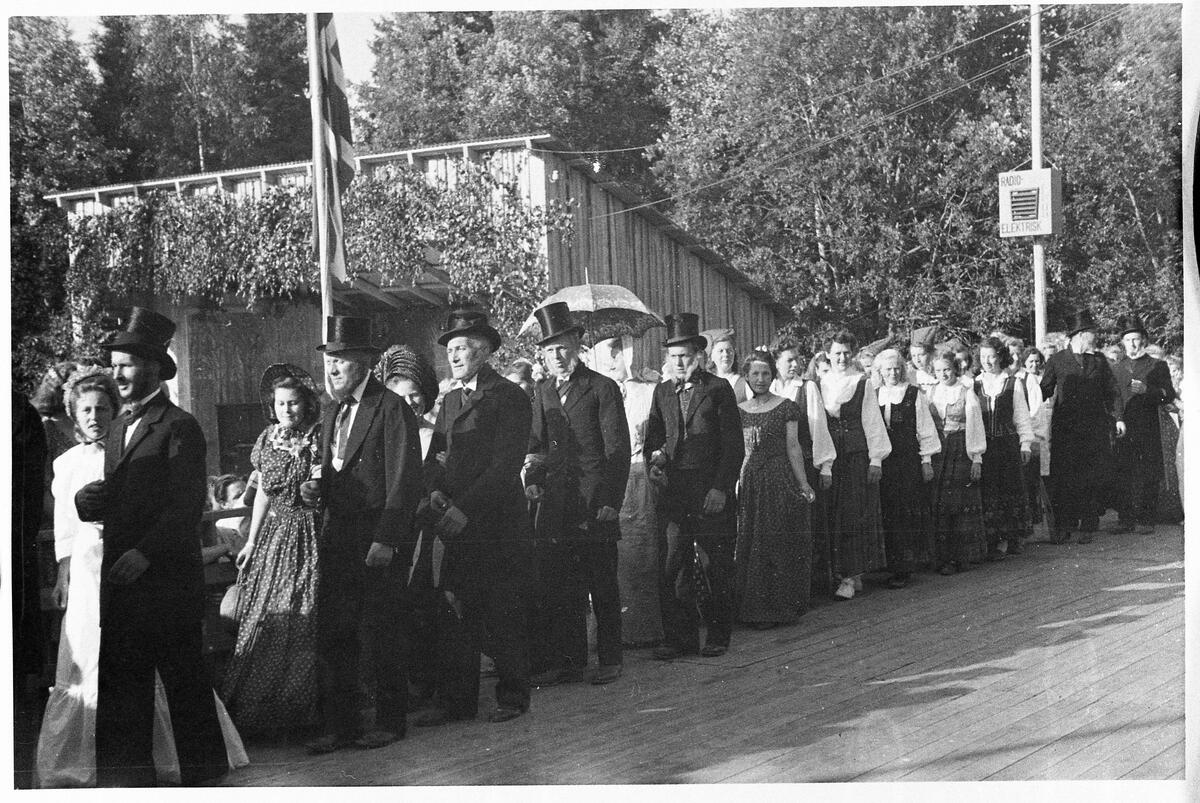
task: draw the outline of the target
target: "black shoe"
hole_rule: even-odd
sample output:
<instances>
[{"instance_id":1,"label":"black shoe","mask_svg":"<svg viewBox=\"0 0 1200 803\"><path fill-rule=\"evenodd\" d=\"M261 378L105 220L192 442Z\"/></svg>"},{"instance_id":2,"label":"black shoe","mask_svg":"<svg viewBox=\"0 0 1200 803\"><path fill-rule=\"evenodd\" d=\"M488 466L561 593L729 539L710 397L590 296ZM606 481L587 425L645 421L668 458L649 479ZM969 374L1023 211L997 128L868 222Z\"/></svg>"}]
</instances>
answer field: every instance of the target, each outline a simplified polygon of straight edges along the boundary
<instances>
[{"instance_id":1,"label":"black shoe","mask_svg":"<svg viewBox=\"0 0 1200 803\"><path fill-rule=\"evenodd\" d=\"M354 741L355 746L364 749L377 749L391 744L403 738L405 734L403 731L395 731L376 728L365 733Z\"/></svg>"},{"instance_id":2,"label":"black shoe","mask_svg":"<svg viewBox=\"0 0 1200 803\"><path fill-rule=\"evenodd\" d=\"M901 589L907 587L908 583L908 576L901 576L897 575L890 578L887 582L887 587L890 589Z\"/></svg>"},{"instance_id":3,"label":"black shoe","mask_svg":"<svg viewBox=\"0 0 1200 803\"><path fill-rule=\"evenodd\" d=\"M942 564L938 569L938 573L943 576L948 576L953 575L955 571L954 567L950 564Z\"/></svg>"},{"instance_id":4,"label":"black shoe","mask_svg":"<svg viewBox=\"0 0 1200 803\"><path fill-rule=\"evenodd\" d=\"M653 649L652 656L658 660L667 661L682 657L684 653L682 649L669 645L661 645Z\"/></svg>"},{"instance_id":5,"label":"black shoe","mask_svg":"<svg viewBox=\"0 0 1200 803\"><path fill-rule=\"evenodd\" d=\"M1091 543L1094 539L1095 534L1091 532L1082 532L1077 540L1077 544L1087 544Z\"/></svg>"},{"instance_id":6,"label":"black shoe","mask_svg":"<svg viewBox=\"0 0 1200 803\"><path fill-rule=\"evenodd\" d=\"M700 655L703 657L718 657L727 653L728 645L711 644L706 644L700 651Z\"/></svg>"},{"instance_id":7,"label":"black shoe","mask_svg":"<svg viewBox=\"0 0 1200 803\"><path fill-rule=\"evenodd\" d=\"M521 716L526 712L521 709L507 706L499 706L488 715L488 721L492 723L501 723L506 722Z\"/></svg>"},{"instance_id":8,"label":"black shoe","mask_svg":"<svg viewBox=\"0 0 1200 803\"><path fill-rule=\"evenodd\" d=\"M355 743L355 737L335 734L324 734L305 743L305 748L308 753L314 755L328 754L348 747Z\"/></svg>"},{"instance_id":9,"label":"black shoe","mask_svg":"<svg viewBox=\"0 0 1200 803\"><path fill-rule=\"evenodd\" d=\"M473 714L455 714L441 708L433 708L428 710L421 712L413 717L412 724L417 727L435 727L444 725L450 722L475 718Z\"/></svg>"},{"instance_id":10,"label":"black shoe","mask_svg":"<svg viewBox=\"0 0 1200 803\"><path fill-rule=\"evenodd\" d=\"M613 665L600 665L592 677L590 681L592 685L603 685L614 682L621 677L623 669L621 664Z\"/></svg>"}]
</instances>

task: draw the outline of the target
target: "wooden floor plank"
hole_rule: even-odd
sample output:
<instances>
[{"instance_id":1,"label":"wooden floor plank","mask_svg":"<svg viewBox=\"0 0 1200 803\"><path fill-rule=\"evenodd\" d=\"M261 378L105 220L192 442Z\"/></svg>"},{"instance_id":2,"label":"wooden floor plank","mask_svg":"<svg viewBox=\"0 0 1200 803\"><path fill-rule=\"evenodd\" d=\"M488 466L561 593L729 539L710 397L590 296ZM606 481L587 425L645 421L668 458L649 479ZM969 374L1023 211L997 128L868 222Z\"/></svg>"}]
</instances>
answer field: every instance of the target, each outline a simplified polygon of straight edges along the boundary
<instances>
[{"instance_id":1,"label":"wooden floor plank","mask_svg":"<svg viewBox=\"0 0 1200 803\"><path fill-rule=\"evenodd\" d=\"M1031 545L1026 555L947 578L923 574L905 590L876 588L848 603L818 605L796 625L767 632L736 630L730 652L720 658L655 662L646 651L627 651L625 676L612 686L575 685L536 690L529 715L498 726L479 721L410 731L408 740L376 751L340 753L314 760L295 747L250 744L253 765L228 776L229 785L658 783L1049 778L1178 777L1183 764L1182 537L1180 528L1161 528L1149 537L1101 535L1093 545Z\"/></svg>"}]
</instances>

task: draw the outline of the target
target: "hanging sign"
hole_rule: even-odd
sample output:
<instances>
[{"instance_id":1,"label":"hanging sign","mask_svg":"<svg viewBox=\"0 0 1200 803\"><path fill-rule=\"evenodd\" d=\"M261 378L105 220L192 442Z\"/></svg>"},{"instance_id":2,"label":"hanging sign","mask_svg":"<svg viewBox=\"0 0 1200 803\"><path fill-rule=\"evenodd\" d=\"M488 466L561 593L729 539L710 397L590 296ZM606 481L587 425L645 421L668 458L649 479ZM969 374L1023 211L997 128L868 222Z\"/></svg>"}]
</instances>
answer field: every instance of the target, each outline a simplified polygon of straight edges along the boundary
<instances>
[{"instance_id":1,"label":"hanging sign","mask_svg":"<svg viewBox=\"0 0 1200 803\"><path fill-rule=\"evenodd\" d=\"M1017 171L1002 173L998 176L1000 205L999 228L1001 237L1040 236L1062 233L1063 229L1061 172L1053 167L1035 170Z\"/></svg>"}]
</instances>

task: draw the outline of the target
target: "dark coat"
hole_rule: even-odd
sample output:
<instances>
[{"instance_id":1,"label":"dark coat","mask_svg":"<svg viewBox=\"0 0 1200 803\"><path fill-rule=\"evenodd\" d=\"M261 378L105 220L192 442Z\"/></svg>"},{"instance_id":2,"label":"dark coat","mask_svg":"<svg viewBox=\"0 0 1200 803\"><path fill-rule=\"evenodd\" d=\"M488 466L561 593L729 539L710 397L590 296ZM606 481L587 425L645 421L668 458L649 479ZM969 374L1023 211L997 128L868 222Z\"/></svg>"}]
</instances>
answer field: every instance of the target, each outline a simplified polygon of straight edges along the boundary
<instances>
[{"instance_id":1,"label":"dark coat","mask_svg":"<svg viewBox=\"0 0 1200 803\"><path fill-rule=\"evenodd\" d=\"M673 381L664 382L656 386L647 424L643 451L648 463L655 451L662 449L668 460L668 472L685 468L699 472L710 488L731 494L738 479L744 456L744 445L740 415L732 388L727 381L699 368L693 375L695 385L685 421L680 421L678 401Z\"/></svg>"},{"instance_id":2,"label":"dark coat","mask_svg":"<svg viewBox=\"0 0 1200 803\"><path fill-rule=\"evenodd\" d=\"M619 512L623 504L630 463L630 443L623 398L616 382L580 364L570 376L565 407L561 402L556 377L550 377L539 382L534 393L532 424L528 453L543 457L541 463L533 466L526 472L526 485L541 485L544 492L537 519L537 537L568 538L574 536L613 540L620 538L618 522L597 523L595 514L601 507L608 506ZM586 532L579 529L581 524L587 524Z\"/></svg>"},{"instance_id":3,"label":"dark coat","mask_svg":"<svg viewBox=\"0 0 1200 803\"><path fill-rule=\"evenodd\" d=\"M97 511L77 507L82 521L102 521L104 546L101 576L101 626L152 627L156 624L196 622L204 615L204 578L198 529L206 498L206 444L202 430L194 418L160 393L148 402L127 448L124 443L129 421L123 416L116 418L105 441L105 500ZM112 565L130 549L138 549L150 563L146 570L135 582L121 586L107 581Z\"/></svg>"},{"instance_id":4,"label":"dark coat","mask_svg":"<svg viewBox=\"0 0 1200 803\"><path fill-rule=\"evenodd\" d=\"M1127 432L1124 438L1136 453L1145 456L1161 473L1162 467L1162 446L1159 411L1161 406L1173 402L1176 396L1167 363L1144 354L1135 361L1123 356L1113 367L1114 376L1120 395L1122 420L1126 424ZM1131 381L1136 378L1146 384L1145 394L1134 394L1131 389Z\"/></svg>"},{"instance_id":5,"label":"dark coat","mask_svg":"<svg viewBox=\"0 0 1200 803\"><path fill-rule=\"evenodd\" d=\"M514 571L513 562L528 535L527 507L520 476L530 435L531 411L529 399L519 386L505 379L487 364L477 374L476 389L464 403L461 389L454 389L444 397L435 428L444 440L446 448L442 474L436 485L468 519L466 527L456 536L440 535L445 547L441 580L443 588L457 592L473 592L497 573Z\"/></svg>"},{"instance_id":6,"label":"dark coat","mask_svg":"<svg viewBox=\"0 0 1200 803\"><path fill-rule=\"evenodd\" d=\"M1106 356L1098 353L1076 354L1068 348L1051 355L1039 384L1045 398L1054 400L1051 422L1051 475L1073 474L1083 484L1102 484L1108 481L1111 473L1111 442L1115 417L1120 415L1120 396ZM1078 358L1082 356L1082 367Z\"/></svg>"},{"instance_id":7,"label":"dark coat","mask_svg":"<svg viewBox=\"0 0 1200 803\"><path fill-rule=\"evenodd\" d=\"M416 541L415 513L423 493L421 447L415 414L404 400L389 391L373 376L369 376L347 440L346 455L341 472L334 472L332 465L335 423L339 404L328 404L323 412L321 426L323 448L321 493L327 524L322 533L323 546L363 551L374 541L396 547L396 560L409 561ZM329 528L328 521L359 520L359 526Z\"/></svg>"}]
</instances>

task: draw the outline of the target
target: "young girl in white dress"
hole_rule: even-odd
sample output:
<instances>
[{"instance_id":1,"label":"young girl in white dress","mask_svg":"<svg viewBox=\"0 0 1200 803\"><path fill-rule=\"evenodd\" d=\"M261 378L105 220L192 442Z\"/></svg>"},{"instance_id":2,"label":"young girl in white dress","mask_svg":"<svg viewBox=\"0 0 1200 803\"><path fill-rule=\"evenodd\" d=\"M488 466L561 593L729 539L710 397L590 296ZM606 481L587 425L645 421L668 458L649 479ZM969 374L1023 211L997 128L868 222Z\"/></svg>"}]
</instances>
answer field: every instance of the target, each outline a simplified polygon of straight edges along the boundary
<instances>
[{"instance_id":1,"label":"young girl in white dress","mask_svg":"<svg viewBox=\"0 0 1200 803\"><path fill-rule=\"evenodd\" d=\"M84 484L104 477L105 438L119 405L119 392L107 368L88 366L76 371L64 386L65 408L75 423L78 444L55 459L53 480L55 549L59 575L53 592L56 605L64 610L54 682L46 707L37 747L35 785L41 788L86 787L96 784L95 723L100 632L99 619L100 571L103 551L102 524L80 522L75 510L74 495ZM179 765L161 680L156 689L154 733L154 760L161 783L180 784ZM245 766L249 762L237 732L218 698L217 708L231 767Z\"/></svg>"}]
</instances>

